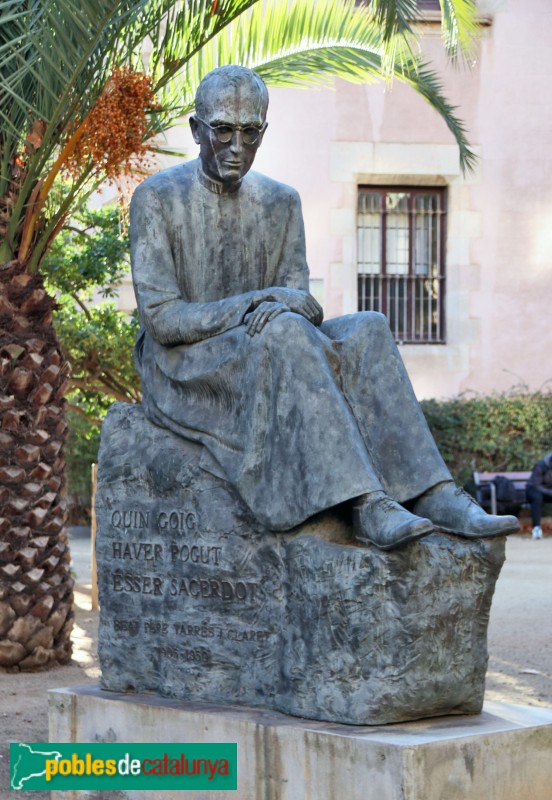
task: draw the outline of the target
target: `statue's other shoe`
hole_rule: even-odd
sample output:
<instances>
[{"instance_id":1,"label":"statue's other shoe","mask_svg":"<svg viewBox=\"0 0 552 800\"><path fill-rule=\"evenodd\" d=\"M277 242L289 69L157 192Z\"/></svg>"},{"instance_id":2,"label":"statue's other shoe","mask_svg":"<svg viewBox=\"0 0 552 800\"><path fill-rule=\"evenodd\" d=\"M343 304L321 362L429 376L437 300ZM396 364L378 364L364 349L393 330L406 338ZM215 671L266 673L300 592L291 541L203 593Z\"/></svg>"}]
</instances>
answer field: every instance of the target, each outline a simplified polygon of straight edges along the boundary
<instances>
[{"instance_id":1,"label":"statue's other shoe","mask_svg":"<svg viewBox=\"0 0 552 800\"><path fill-rule=\"evenodd\" d=\"M429 518L439 530L469 538L479 538L505 535L519 530L519 522L515 516L498 516L487 514L475 500L462 489L458 487L451 481L438 484L419 498L413 509L414 513Z\"/></svg>"},{"instance_id":2,"label":"statue's other shoe","mask_svg":"<svg viewBox=\"0 0 552 800\"><path fill-rule=\"evenodd\" d=\"M355 537L358 541L364 543L369 542L384 550L390 550L433 532L435 528L434 524L428 519L423 519L411 513L390 498L382 491L378 491L365 496L353 509L353 522Z\"/></svg>"}]
</instances>

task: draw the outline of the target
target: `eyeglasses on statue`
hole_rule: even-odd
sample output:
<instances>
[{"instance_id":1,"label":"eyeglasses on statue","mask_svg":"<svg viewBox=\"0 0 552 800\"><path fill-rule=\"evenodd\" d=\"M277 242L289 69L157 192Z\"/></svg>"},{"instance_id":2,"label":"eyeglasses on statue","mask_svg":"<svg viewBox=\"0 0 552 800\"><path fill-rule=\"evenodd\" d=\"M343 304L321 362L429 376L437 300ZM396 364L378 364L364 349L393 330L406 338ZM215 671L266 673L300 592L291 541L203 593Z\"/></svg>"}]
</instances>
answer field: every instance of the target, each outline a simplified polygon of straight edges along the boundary
<instances>
[{"instance_id":1,"label":"eyeglasses on statue","mask_svg":"<svg viewBox=\"0 0 552 800\"><path fill-rule=\"evenodd\" d=\"M260 128L252 125L246 126L235 126L224 124L212 126L208 123L196 115L194 118L210 129L219 143L229 143L233 138L236 132L240 132L244 144L249 145L255 144L268 125L265 121Z\"/></svg>"}]
</instances>

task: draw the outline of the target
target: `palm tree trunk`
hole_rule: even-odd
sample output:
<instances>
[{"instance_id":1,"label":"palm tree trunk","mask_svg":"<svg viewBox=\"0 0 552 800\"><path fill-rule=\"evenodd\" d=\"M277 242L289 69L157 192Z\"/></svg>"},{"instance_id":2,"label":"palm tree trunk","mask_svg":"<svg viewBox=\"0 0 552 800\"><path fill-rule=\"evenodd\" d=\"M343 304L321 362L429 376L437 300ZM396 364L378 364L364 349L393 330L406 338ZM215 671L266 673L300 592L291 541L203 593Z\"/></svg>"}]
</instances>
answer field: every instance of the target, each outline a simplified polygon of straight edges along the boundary
<instances>
[{"instance_id":1,"label":"palm tree trunk","mask_svg":"<svg viewBox=\"0 0 552 800\"><path fill-rule=\"evenodd\" d=\"M44 290L40 276L29 275L16 261L0 267L0 667L15 669L33 669L68 661L71 656L70 634L72 626L73 581L70 574L70 557L65 527L66 507L63 449L67 427L64 418L64 393L69 365L62 356L52 324L53 301Z\"/></svg>"}]
</instances>

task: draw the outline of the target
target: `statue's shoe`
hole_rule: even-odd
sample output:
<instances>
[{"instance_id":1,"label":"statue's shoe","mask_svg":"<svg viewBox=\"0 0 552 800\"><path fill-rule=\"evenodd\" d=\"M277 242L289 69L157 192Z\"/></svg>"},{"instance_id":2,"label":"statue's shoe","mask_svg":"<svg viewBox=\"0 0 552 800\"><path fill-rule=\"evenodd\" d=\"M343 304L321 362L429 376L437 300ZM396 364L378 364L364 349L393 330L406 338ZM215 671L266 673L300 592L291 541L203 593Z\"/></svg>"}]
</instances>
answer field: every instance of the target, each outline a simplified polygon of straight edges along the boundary
<instances>
[{"instance_id":1,"label":"statue's shoe","mask_svg":"<svg viewBox=\"0 0 552 800\"><path fill-rule=\"evenodd\" d=\"M428 519L423 519L411 513L390 498L382 490L369 495L353 508L353 522L355 537L358 541L364 543L369 542L384 550L391 550L430 533L435 530L434 524Z\"/></svg>"},{"instance_id":2,"label":"statue's shoe","mask_svg":"<svg viewBox=\"0 0 552 800\"><path fill-rule=\"evenodd\" d=\"M439 484L428 491L417 501L413 509L415 514L422 515L429 518L439 530L469 538L479 538L505 535L519 530L519 522L515 516L498 516L487 514L475 500L463 490L450 481Z\"/></svg>"}]
</instances>

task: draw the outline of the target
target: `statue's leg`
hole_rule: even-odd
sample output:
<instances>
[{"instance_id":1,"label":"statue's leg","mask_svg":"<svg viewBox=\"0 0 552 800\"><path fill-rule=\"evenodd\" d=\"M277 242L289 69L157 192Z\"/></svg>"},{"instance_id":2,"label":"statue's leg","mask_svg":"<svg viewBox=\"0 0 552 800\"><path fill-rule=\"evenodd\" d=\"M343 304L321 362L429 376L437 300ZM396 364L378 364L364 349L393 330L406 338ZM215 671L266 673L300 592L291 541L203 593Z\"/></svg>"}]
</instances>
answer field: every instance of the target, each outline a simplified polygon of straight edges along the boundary
<instances>
[{"instance_id":1,"label":"statue's leg","mask_svg":"<svg viewBox=\"0 0 552 800\"><path fill-rule=\"evenodd\" d=\"M156 350L148 338L142 373L145 411L149 419L203 445L219 467L219 471L236 489L260 522L273 530L288 530L318 512L360 496L382 490L381 482L373 467L350 407L341 389L339 357L332 341L301 316L285 312L274 319L259 334L248 336L244 325L194 344Z\"/></svg>"},{"instance_id":2,"label":"statue's leg","mask_svg":"<svg viewBox=\"0 0 552 800\"><path fill-rule=\"evenodd\" d=\"M265 448L275 476L288 474L292 481L287 491L271 492L263 499L274 505L280 502L285 508L293 497L317 497L322 509L346 499L355 499L355 534L360 541L369 541L387 550L430 533L434 528L432 522L407 511L385 493L360 432L349 402L343 392L340 360L337 345L318 329L297 314L282 314L266 326L260 335L252 337L249 347L256 374L260 363L267 366L263 381L264 389L260 385L255 395L265 394L276 414L269 425ZM285 489L280 476L280 490Z\"/></svg>"},{"instance_id":3,"label":"statue's leg","mask_svg":"<svg viewBox=\"0 0 552 800\"><path fill-rule=\"evenodd\" d=\"M201 459L203 467L227 478L261 523L274 530L288 530L314 514L348 500L355 500L355 531L357 538L387 549L427 534L434 528L431 522L407 511L385 493L343 388L338 345L302 317L288 312L273 319L260 333L248 337L244 325L193 345L150 352L143 365L144 409L150 420L204 445L211 461ZM145 347L154 347L148 338Z\"/></svg>"},{"instance_id":4,"label":"statue's leg","mask_svg":"<svg viewBox=\"0 0 552 800\"><path fill-rule=\"evenodd\" d=\"M387 493L400 503L413 499L440 482L453 480L437 448L415 395L404 365L384 316L374 312L364 312L324 322L321 330L333 340L340 357L342 386L377 472Z\"/></svg>"},{"instance_id":5,"label":"statue's leg","mask_svg":"<svg viewBox=\"0 0 552 800\"><path fill-rule=\"evenodd\" d=\"M519 528L517 518L509 516L494 516L486 514L472 498L456 486L439 453L418 402L386 320L382 315L371 311L324 322L322 329L334 342L340 356L343 391L350 404L375 468L387 493L400 503L417 499L412 509L415 515L431 520L437 528L469 537L495 536L515 531Z\"/></svg>"},{"instance_id":6,"label":"statue's leg","mask_svg":"<svg viewBox=\"0 0 552 800\"><path fill-rule=\"evenodd\" d=\"M296 523L312 514L363 494L380 491L382 486L359 432L355 418L341 389L338 355L332 342L307 320L295 313L283 313L267 324L259 334L249 337L241 327L233 335L240 340L239 350L243 353L242 404L249 409L245 423L253 446L247 452L237 484L244 497L252 498L251 507L270 510L265 523L273 529L285 529L295 507Z\"/></svg>"}]
</instances>

